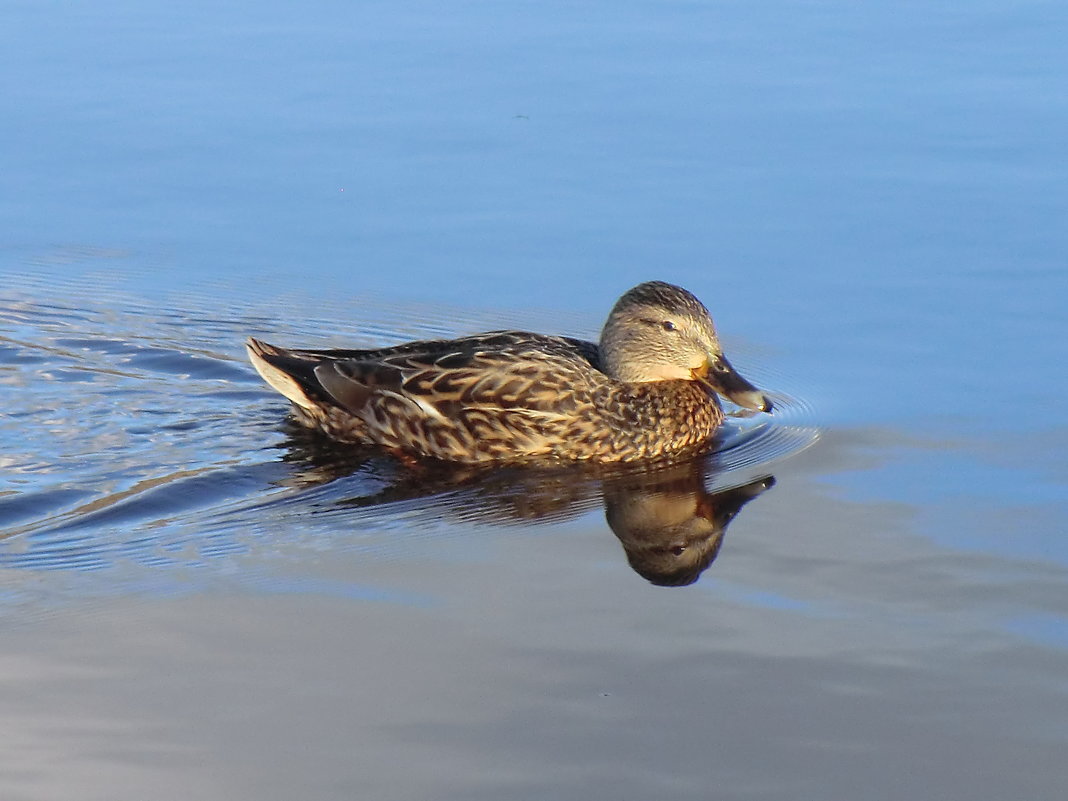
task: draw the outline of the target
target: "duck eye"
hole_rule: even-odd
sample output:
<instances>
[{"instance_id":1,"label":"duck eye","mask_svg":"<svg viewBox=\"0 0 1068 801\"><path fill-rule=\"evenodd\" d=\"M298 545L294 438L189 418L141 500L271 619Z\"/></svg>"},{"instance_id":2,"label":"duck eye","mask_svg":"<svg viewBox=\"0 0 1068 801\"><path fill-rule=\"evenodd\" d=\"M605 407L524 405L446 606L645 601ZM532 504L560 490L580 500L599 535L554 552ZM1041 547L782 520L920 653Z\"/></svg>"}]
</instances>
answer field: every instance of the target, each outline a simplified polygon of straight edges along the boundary
<instances>
[{"instance_id":1,"label":"duck eye","mask_svg":"<svg viewBox=\"0 0 1068 801\"><path fill-rule=\"evenodd\" d=\"M666 331L677 331L677 325L673 322L669 320L662 321L662 328Z\"/></svg>"}]
</instances>

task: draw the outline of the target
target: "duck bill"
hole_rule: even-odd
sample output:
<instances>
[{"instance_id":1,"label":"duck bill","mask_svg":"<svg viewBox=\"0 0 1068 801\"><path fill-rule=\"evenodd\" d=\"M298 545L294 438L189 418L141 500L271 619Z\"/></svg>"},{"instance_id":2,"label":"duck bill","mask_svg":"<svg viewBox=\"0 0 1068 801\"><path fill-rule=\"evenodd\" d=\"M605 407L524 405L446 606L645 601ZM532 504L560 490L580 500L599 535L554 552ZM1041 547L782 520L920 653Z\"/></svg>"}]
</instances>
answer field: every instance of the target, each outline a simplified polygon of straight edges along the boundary
<instances>
[{"instance_id":1,"label":"duck bill","mask_svg":"<svg viewBox=\"0 0 1068 801\"><path fill-rule=\"evenodd\" d=\"M739 374L725 357L717 356L712 362L695 372L695 377L710 388L739 406L756 411L770 412L773 408L772 400Z\"/></svg>"}]
</instances>

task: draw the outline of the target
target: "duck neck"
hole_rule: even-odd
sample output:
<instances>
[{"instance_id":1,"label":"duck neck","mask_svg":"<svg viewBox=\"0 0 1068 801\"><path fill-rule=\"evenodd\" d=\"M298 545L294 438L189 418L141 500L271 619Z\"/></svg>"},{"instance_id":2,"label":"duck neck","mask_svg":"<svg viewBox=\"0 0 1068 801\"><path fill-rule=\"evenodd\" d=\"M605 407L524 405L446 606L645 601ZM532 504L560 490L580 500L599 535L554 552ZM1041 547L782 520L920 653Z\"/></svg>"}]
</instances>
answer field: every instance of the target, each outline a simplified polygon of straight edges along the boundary
<instances>
[{"instance_id":1,"label":"duck neck","mask_svg":"<svg viewBox=\"0 0 1068 801\"><path fill-rule=\"evenodd\" d=\"M637 383L646 380L637 369L633 359L628 358L630 349L632 335L626 328L618 323L616 316L612 314L606 323L602 331L599 344L602 371L609 377L620 382L631 383Z\"/></svg>"}]
</instances>

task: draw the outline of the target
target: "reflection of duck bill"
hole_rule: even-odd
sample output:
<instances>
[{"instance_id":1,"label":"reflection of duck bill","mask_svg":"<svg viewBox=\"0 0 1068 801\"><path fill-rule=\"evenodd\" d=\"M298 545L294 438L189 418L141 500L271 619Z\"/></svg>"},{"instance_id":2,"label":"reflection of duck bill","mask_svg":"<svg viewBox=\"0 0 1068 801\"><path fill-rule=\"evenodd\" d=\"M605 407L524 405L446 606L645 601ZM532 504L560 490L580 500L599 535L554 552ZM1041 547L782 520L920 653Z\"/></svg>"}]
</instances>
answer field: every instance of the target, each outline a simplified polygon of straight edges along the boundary
<instances>
[{"instance_id":1,"label":"reflection of duck bill","mask_svg":"<svg viewBox=\"0 0 1068 801\"><path fill-rule=\"evenodd\" d=\"M716 520L721 526L725 526L742 508L747 503L775 485L775 478L771 476L766 476L746 484L704 496L700 502L704 510L703 514L706 518Z\"/></svg>"},{"instance_id":2,"label":"reflection of duck bill","mask_svg":"<svg viewBox=\"0 0 1068 801\"><path fill-rule=\"evenodd\" d=\"M727 525L746 503L774 485L774 477L768 476L738 487L713 494L707 493L700 481L682 483L675 481L656 488L630 488L627 492L606 493L606 519L623 546L631 567L650 582L662 586L681 586L692 584L717 556Z\"/></svg>"}]
</instances>

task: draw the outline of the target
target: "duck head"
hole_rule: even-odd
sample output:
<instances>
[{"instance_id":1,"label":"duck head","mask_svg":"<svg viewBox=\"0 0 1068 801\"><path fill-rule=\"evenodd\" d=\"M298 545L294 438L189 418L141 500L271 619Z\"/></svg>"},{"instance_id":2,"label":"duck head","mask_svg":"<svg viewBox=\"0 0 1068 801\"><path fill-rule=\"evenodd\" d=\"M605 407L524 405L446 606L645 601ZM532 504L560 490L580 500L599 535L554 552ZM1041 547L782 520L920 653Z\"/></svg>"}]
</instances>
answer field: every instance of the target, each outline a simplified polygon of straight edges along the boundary
<instances>
[{"instance_id":1,"label":"duck head","mask_svg":"<svg viewBox=\"0 0 1068 801\"><path fill-rule=\"evenodd\" d=\"M654 281L638 285L623 295L610 313L601 334L600 351L605 374L623 382L643 382L680 379L698 381L742 407L767 412L772 410L772 401L738 373L723 354L713 322L707 309L693 294L684 289L664 282Z\"/></svg>"}]
</instances>

